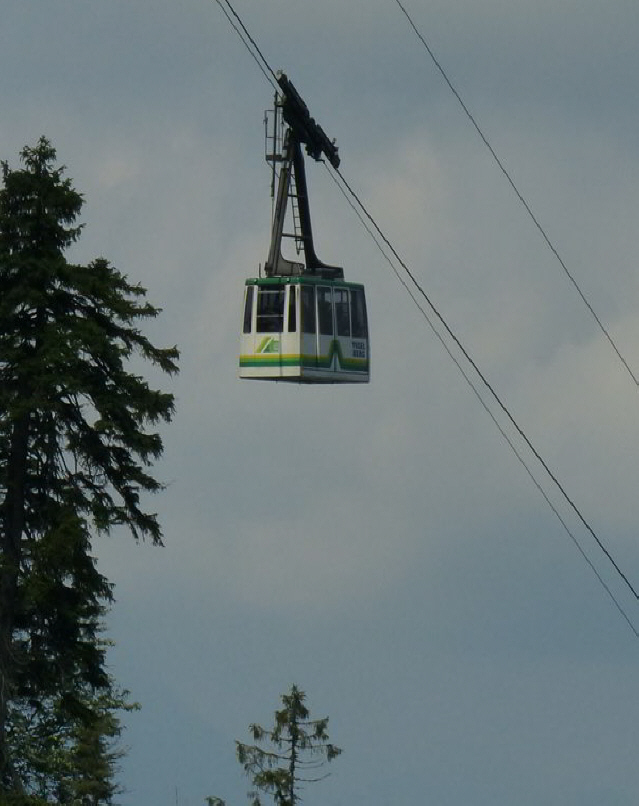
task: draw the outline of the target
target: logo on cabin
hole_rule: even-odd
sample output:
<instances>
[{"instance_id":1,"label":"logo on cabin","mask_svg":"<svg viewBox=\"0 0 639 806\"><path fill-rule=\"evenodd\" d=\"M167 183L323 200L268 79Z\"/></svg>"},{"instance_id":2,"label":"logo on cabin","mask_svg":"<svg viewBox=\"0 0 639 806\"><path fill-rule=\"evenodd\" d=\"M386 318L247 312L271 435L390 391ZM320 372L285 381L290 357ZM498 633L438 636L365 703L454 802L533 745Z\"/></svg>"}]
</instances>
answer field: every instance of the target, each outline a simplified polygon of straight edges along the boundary
<instances>
[{"instance_id":1,"label":"logo on cabin","mask_svg":"<svg viewBox=\"0 0 639 806\"><path fill-rule=\"evenodd\" d=\"M257 350L257 353L264 354L278 353L279 349L280 341L272 337L265 337L260 344Z\"/></svg>"},{"instance_id":2,"label":"logo on cabin","mask_svg":"<svg viewBox=\"0 0 639 806\"><path fill-rule=\"evenodd\" d=\"M352 345L352 354L353 358L366 359L366 341L357 341L353 340Z\"/></svg>"}]
</instances>

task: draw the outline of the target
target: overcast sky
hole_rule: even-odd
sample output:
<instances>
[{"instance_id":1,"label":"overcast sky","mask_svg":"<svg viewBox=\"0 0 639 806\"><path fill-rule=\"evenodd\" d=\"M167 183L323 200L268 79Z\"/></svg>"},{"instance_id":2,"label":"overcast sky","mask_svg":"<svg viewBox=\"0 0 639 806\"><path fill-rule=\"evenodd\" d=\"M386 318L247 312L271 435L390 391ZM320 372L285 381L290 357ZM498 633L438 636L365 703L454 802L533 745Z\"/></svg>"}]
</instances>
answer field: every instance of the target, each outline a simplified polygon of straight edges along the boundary
<instances>
[{"instance_id":1,"label":"overcast sky","mask_svg":"<svg viewBox=\"0 0 639 806\"><path fill-rule=\"evenodd\" d=\"M17 166L20 148L48 135L85 200L84 233L72 259L104 256L145 287L164 314L146 331L158 345L180 345L182 372L177 380L152 379L177 395L176 421L164 430L165 456L156 471L169 489L150 503L164 524L165 549L136 544L124 532L95 544L101 570L115 583L117 602L108 619L113 674L143 707L126 718L123 806L195 806L214 793L239 806L249 785L234 757L234 739L246 740L249 722L267 723L292 682L306 691L313 714L330 716L330 738L344 750L329 779L306 789L307 806L430 804L438 806L633 806L639 801L637 640L321 165L307 165L317 254L367 289L373 358L370 386L313 388L237 380L242 285L268 254L271 202L262 121L273 92L213 0L0 0L0 157ZM344 174L631 581L639 585L639 393L393 0L235 0L234 5L273 68L285 70L328 135L338 141ZM634 372L639 374L639 48L639 4L628 0L403 0L407 8ZM639 607L574 514L532 464L559 513L637 628Z\"/></svg>"}]
</instances>

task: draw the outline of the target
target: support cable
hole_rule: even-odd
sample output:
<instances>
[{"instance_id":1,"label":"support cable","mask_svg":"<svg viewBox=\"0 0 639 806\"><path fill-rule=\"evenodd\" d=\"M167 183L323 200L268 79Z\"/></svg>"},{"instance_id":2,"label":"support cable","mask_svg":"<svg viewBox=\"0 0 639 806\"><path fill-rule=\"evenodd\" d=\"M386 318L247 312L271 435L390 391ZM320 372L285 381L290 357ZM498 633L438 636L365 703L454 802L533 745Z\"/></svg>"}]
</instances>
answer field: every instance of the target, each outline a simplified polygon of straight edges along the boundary
<instances>
[{"instance_id":1,"label":"support cable","mask_svg":"<svg viewBox=\"0 0 639 806\"><path fill-rule=\"evenodd\" d=\"M347 199L395 273L426 320L428 324L464 377L482 406L487 412L547 503L558 518L582 556L635 635L639 639L639 632L621 606L617 599L587 556L560 514L486 403L481 394L453 353L426 310L400 275L392 261L364 220L366 219L406 274L432 314L439 322L448 336L452 340L498 406L528 447L580 521L590 534L634 597L639 601L639 595L631 583L568 494L563 486L518 424L495 390L446 321L411 271L382 231L359 197L338 168L333 167L343 186L339 188L345 196L345 189L355 203ZM223 6L221 0L215 0L249 51L267 80L272 86L271 75L277 83L277 77L231 4L230 0L223 0L254 49L253 51ZM473 119L437 61L435 61L445 79L474 123ZM476 124L475 125L493 155L498 159ZM502 167L524 205L529 208ZM557 254L541 227L537 224L551 248ZM638 386L639 382L622 359ZM400 1L396 0L406 15L410 19ZM433 58L430 48L422 40Z\"/></svg>"},{"instance_id":2,"label":"support cable","mask_svg":"<svg viewBox=\"0 0 639 806\"><path fill-rule=\"evenodd\" d=\"M222 0L215 0L231 25L266 79L271 85L276 92L278 92L277 77L254 40L244 25L241 19L228 0L224 0L229 10L227 11Z\"/></svg>"},{"instance_id":3,"label":"support cable","mask_svg":"<svg viewBox=\"0 0 639 806\"><path fill-rule=\"evenodd\" d=\"M458 101L464 112L510 185L515 194L561 267L567 277L610 345L625 369L639 390L639 380L631 368L608 330L596 312L564 261L529 204L521 193L504 164L497 154L486 136L450 79L428 43L417 27L401 0L395 0L416 35L419 39L449 88Z\"/></svg>"},{"instance_id":4,"label":"support cable","mask_svg":"<svg viewBox=\"0 0 639 806\"><path fill-rule=\"evenodd\" d=\"M381 242L345 189L327 167L327 171L366 231L417 308L449 357L455 365L469 387L527 474L538 491L554 514L584 560L587 564L610 599L635 636L639 639L639 631L597 569L549 496L516 446L482 396L479 390L434 323L432 318L401 274Z\"/></svg>"},{"instance_id":5,"label":"support cable","mask_svg":"<svg viewBox=\"0 0 639 806\"><path fill-rule=\"evenodd\" d=\"M423 298L430 310L463 355L494 400L531 451L570 507L605 555L619 576L633 595L639 601L639 595L634 587L569 495L564 487L537 450L481 370L411 271L382 231L359 197L347 181L339 169L334 170L368 221L410 279L417 291Z\"/></svg>"}]
</instances>

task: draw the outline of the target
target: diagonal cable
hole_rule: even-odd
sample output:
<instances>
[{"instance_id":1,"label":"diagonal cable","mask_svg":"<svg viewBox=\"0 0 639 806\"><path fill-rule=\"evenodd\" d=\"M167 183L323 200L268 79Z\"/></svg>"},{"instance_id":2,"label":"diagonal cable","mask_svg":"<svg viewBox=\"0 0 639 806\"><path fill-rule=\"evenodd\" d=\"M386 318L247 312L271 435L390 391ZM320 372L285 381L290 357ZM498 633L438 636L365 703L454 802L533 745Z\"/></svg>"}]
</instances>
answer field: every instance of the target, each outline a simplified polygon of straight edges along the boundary
<instances>
[{"instance_id":1,"label":"diagonal cable","mask_svg":"<svg viewBox=\"0 0 639 806\"><path fill-rule=\"evenodd\" d=\"M565 500L607 558L619 576L636 599L639 600L639 594L594 530L585 518L562 484L532 443L486 377L421 285L380 228L359 197L349 184L339 169L335 169L338 176L358 206L405 272L433 314L443 327L448 335L456 345L497 404L553 482Z\"/></svg>"},{"instance_id":2,"label":"diagonal cable","mask_svg":"<svg viewBox=\"0 0 639 806\"><path fill-rule=\"evenodd\" d=\"M353 200L332 173L327 169L329 174L366 231L425 320L430 329L460 373L480 404L488 415L540 494L556 517L581 556L589 567L599 583L635 636L639 639L639 631L580 543L528 464L521 453L482 396L480 391L451 348L435 325L434 321L399 271L378 237L365 219Z\"/></svg>"},{"instance_id":3,"label":"diagonal cable","mask_svg":"<svg viewBox=\"0 0 639 806\"><path fill-rule=\"evenodd\" d=\"M266 60L261 51L250 34L239 16L229 1L230 0L224 0L229 10L224 6L222 0L215 0L227 19L229 23L233 28L266 79L277 93L278 89L277 82L277 77ZM274 83L271 77L276 81Z\"/></svg>"},{"instance_id":4,"label":"diagonal cable","mask_svg":"<svg viewBox=\"0 0 639 806\"><path fill-rule=\"evenodd\" d=\"M352 198L407 275L434 315L439 321L448 335L456 345L491 395L558 489L566 501L593 538L636 599L639 599L639 595L565 490L563 486L537 451L489 382L417 280L409 268L397 252L338 168L334 168L336 173ZM639 638L639 633L610 589L587 556L560 514L530 470L528 466L489 408L476 387L448 346L423 307L416 298L376 238L364 222L366 228L417 306L453 361L457 366L475 394L531 478L537 488L561 522L581 554L635 635ZM266 68L277 81L276 76L231 4L229 0L224 0L262 60ZM220 0L216 0L269 82L273 83L238 29L224 9ZM355 207L358 217L363 221Z\"/></svg>"},{"instance_id":5,"label":"diagonal cable","mask_svg":"<svg viewBox=\"0 0 639 806\"><path fill-rule=\"evenodd\" d=\"M450 79L435 54L407 11L401 0L395 1L424 47L449 88L456 98L464 112L510 185L512 189L559 264L572 285L609 343L619 360L639 389L639 380L629 365L606 326L605 326L564 261L529 204L521 193L504 164L495 151L486 136Z\"/></svg>"}]
</instances>

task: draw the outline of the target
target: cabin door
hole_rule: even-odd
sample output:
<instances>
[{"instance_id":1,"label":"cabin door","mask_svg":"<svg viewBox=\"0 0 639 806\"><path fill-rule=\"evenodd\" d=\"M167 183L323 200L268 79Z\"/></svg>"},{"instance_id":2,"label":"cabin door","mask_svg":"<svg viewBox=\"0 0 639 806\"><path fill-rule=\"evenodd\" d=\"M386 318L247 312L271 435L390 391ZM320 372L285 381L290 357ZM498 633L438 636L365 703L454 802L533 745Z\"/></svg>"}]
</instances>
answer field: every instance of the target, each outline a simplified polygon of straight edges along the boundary
<instances>
[{"instance_id":1,"label":"cabin door","mask_svg":"<svg viewBox=\"0 0 639 806\"><path fill-rule=\"evenodd\" d=\"M300 302L301 314L301 334L300 361L302 368L317 368L318 349L317 340L317 323L315 286L311 285L300 285L300 290L301 298Z\"/></svg>"},{"instance_id":2,"label":"cabin door","mask_svg":"<svg viewBox=\"0 0 639 806\"><path fill-rule=\"evenodd\" d=\"M334 372L337 359L334 353L334 332L333 299L332 288L329 286L317 286L316 292L317 296L318 354L317 358L318 366L322 369Z\"/></svg>"}]
</instances>

